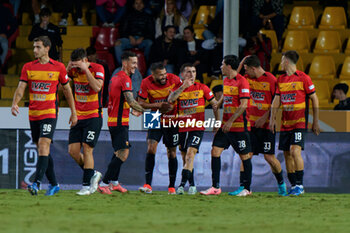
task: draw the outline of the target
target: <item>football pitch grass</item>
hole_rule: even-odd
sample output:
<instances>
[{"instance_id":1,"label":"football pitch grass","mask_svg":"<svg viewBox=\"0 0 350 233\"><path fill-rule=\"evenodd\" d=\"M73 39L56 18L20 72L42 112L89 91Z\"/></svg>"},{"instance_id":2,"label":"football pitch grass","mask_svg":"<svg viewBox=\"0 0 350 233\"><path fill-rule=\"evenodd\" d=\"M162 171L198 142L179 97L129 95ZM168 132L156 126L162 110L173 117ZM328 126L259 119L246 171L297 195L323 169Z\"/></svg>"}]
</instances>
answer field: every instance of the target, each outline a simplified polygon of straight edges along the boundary
<instances>
[{"instance_id":1,"label":"football pitch grass","mask_svg":"<svg viewBox=\"0 0 350 233\"><path fill-rule=\"evenodd\" d=\"M223 192L220 196L182 195L169 195L165 192L155 192L150 195L140 193L136 191L132 191L126 194L116 193L109 195L104 195L97 193L90 196L76 196L75 190L61 191L56 195L51 197L44 196L44 190L37 196L32 196L25 190L14 190L0 189L0 232L10 233L15 232L43 232L47 233L56 232L136 233L141 232L181 233L208 232L214 233L229 232L294 232L328 232L349 232L350 226L350 194L330 194L308 193L300 197L278 197L276 193L255 193L250 197L232 197Z\"/></svg>"}]
</instances>

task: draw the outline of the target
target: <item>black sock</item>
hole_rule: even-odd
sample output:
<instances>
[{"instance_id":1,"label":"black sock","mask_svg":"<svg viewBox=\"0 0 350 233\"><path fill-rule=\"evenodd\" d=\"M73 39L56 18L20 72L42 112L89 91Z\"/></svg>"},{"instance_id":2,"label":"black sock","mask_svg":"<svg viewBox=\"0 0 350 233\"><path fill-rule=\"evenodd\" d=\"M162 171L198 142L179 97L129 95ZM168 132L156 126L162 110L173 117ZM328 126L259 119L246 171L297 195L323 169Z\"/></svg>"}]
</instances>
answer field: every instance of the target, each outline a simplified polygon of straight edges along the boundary
<instances>
[{"instance_id":1,"label":"black sock","mask_svg":"<svg viewBox=\"0 0 350 233\"><path fill-rule=\"evenodd\" d=\"M245 175L244 171L240 171L240 186L244 186L244 179L245 181L244 175Z\"/></svg>"},{"instance_id":2,"label":"black sock","mask_svg":"<svg viewBox=\"0 0 350 233\"><path fill-rule=\"evenodd\" d=\"M278 184L280 185L283 184L284 180L283 181L282 169L280 173L272 173L274 174Z\"/></svg>"},{"instance_id":3,"label":"black sock","mask_svg":"<svg viewBox=\"0 0 350 233\"><path fill-rule=\"evenodd\" d=\"M244 186L249 192L250 190L251 181L252 175L252 166L251 159L246 159L248 160L243 160L244 174L244 178L245 178L244 182Z\"/></svg>"},{"instance_id":4,"label":"black sock","mask_svg":"<svg viewBox=\"0 0 350 233\"><path fill-rule=\"evenodd\" d=\"M83 178L83 186L90 186L90 181L92 177L94 174L94 169L84 169Z\"/></svg>"},{"instance_id":5,"label":"black sock","mask_svg":"<svg viewBox=\"0 0 350 233\"><path fill-rule=\"evenodd\" d=\"M56 186L58 185L55 174L54 167L54 163L51 155L49 153L48 160L48 164L47 169L45 173L47 178L49 182L52 186Z\"/></svg>"},{"instance_id":6,"label":"black sock","mask_svg":"<svg viewBox=\"0 0 350 233\"><path fill-rule=\"evenodd\" d=\"M178 167L178 162L176 157L174 158L169 158L168 162L169 176L169 187L175 187L176 175Z\"/></svg>"},{"instance_id":7,"label":"black sock","mask_svg":"<svg viewBox=\"0 0 350 233\"><path fill-rule=\"evenodd\" d=\"M287 176L290 183L292 187L296 185L296 173L294 172L292 173L287 173Z\"/></svg>"},{"instance_id":8,"label":"black sock","mask_svg":"<svg viewBox=\"0 0 350 233\"><path fill-rule=\"evenodd\" d=\"M219 188L220 186L220 180L221 162L221 157L211 157L211 161L212 175L212 186L215 188Z\"/></svg>"},{"instance_id":9,"label":"black sock","mask_svg":"<svg viewBox=\"0 0 350 233\"><path fill-rule=\"evenodd\" d=\"M155 154L147 153L146 157L145 166L145 172L146 184L151 185L152 183L153 171L155 164Z\"/></svg>"},{"instance_id":10,"label":"black sock","mask_svg":"<svg viewBox=\"0 0 350 233\"><path fill-rule=\"evenodd\" d=\"M38 161L36 167L36 172L34 182L38 184L39 187L42 181L43 177L46 172L48 165L48 156L43 156L39 155Z\"/></svg>"},{"instance_id":11,"label":"black sock","mask_svg":"<svg viewBox=\"0 0 350 233\"><path fill-rule=\"evenodd\" d=\"M108 168L103 179L103 181L105 184L109 184L108 183L116 178L118 179L120 168L120 167L123 162L118 158L114 155L114 156L108 166Z\"/></svg>"},{"instance_id":12,"label":"black sock","mask_svg":"<svg viewBox=\"0 0 350 233\"><path fill-rule=\"evenodd\" d=\"M303 179L304 171L302 170L298 171L295 171L296 183L296 185L303 185Z\"/></svg>"},{"instance_id":13,"label":"black sock","mask_svg":"<svg viewBox=\"0 0 350 233\"><path fill-rule=\"evenodd\" d=\"M189 179L189 178L191 175L191 171L186 169L183 169L182 172L182 178L180 186L184 187Z\"/></svg>"},{"instance_id":14,"label":"black sock","mask_svg":"<svg viewBox=\"0 0 350 233\"><path fill-rule=\"evenodd\" d=\"M191 176L189 178L189 182L190 186L195 186L194 177L194 169L193 167L191 174Z\"/></svg>"}]
</instances>

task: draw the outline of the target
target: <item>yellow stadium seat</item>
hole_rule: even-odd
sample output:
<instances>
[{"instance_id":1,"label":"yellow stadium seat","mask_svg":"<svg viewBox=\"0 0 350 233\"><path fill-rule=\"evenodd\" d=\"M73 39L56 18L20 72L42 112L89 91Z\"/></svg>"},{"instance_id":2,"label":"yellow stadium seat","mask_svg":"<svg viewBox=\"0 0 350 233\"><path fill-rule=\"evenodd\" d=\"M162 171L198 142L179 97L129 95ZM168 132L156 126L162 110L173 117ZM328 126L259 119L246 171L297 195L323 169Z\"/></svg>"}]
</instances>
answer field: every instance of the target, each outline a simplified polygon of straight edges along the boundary
<instances>
[{"instance_id":1,"label":"yellow stadium seat","mask_svg":"<svg viewBox=\"0 0 350 233\"><path fill-rule=\"evenodd\" d=\"M340 36L338 31L320 31L316 41L316 44L313 52L316 53L337 53L341 52L341 41Z\"/></svg>"},{"instance_id":2,"label":"yellow stadium seat","mask_svg":"<svg viewBox=\"0 0 350 233\"><path fill-rule=\"evenodd\" d=\"M30 14L26 12L23 12L22 15L22 25L32 25L32 20Z\"/></svg>"},{"instance_id":3,"label":"yellow stadium seat","mask_svg":"<svg viewBox=\"0 0 350 233\"><path fill-rule=\"evenodd\" d=\"M204 39L203 35L202 35L205 29L206 28L196 28L198 29L194 29L195 34L195 38L197 39L204 40Z\"/></svg>"},{"instance_id":4,"label":"yellow stadium seat","mask_svg":"<svg viewBox=\"0 0 350 233\"><path fill-rule=\"evenodd\" d=\"M212 80L211 84L210 85L210 89L212 90L215 86L219 85L223 85L223 80L219 79L217 80Z\"/></svg>"},{"instance_id":5,"label":"yellow stadium seat","mask_svg":"<svg viewBox=\"0 0 350 233\"><path fill-rule=\"evenodd\" d=\"M299 6L295 6L292 11L288 27L288 29L313 29L315 26L315 18L313 9L314 8L305 6L306 7Z\"/></svg>"},{"instance_id":6,"label":"yellow stadium seat","mask_svg":"<svg viewBox=\"0 0 350 233\"><path fill-rule=\"evenodd\" d=\"M320 80L316 80L312 82L315 86L316 92L319 100L329 100L330 98L330 94L328 81Z\"/></svg>"},{"instance_id":7,"label":"yellow stadium seat","mask_svg":"<svg viewBox=\"0 0 350 233\"><path fill-rule=\"evenodd\" d=\"M212 5L213 6L208 6L209 10L209 15L210 19L214 19L215 17L216 10L216 6Z\"/></svg>"},{"instance_id":8,"label":"yellow stadium seat","mask_svg":"<svg viewBox=\"0 0 350 233\"><path fill-rule=\"evenodd\" d=\"M342 79L350 79L350 56L346 57L343 63L343 64L339 78Z\"/></svg>"},{"instance_id":9,"label":"yellow stadium seat","mask_svg":"<svg viewBox=\"0 0 350 233\"><path fill-rule=\"evenodd\" d=\"M276 33L274 30L260 30L260 34L261 33L265 35L266 35L266 37L270 38L272 46L272 51L273 53L277 52L278 48L278 43Z\"/></svg>"},{"instance_id":10,"label":"yellow stadium seat","mask_svg":"<svg viewBox=\"0 0 350 233\"><path fill-rule=\"evenodd\" d=\"M348 39L346 47L344 53L346 54L350 54L350 39Z\"/></svg>"},{"instance_id":11,"label":"yellow stadium seat","mask_svg":"<svg viewBox=\"0 0 350 233\"><path fill-rule=\"evenodd\" d=\"M309 38L306 32L304 31L288 31L284 44L282 52L283 51L284 52L290 50L295 50L299 52L300 53L308 53L310 48Z\"/></svg>"},{"instance_id":12,"label":"yellow stadium seat","mask_svg":"<svg viewBox=\"0 0 350 233\"><path fill-rule=\"evenodd\" d=\"M347 21L344 9L343 7L326 7L323 13L319 27L321 29L345 29L347 26Z\"/></svg>"},{"instance_id":13,"label":"yellow stadium seat","mask_svg":"<svg viewBox=\"0 0 350 233\"><path fill-rule=\"evenodd\" d=\"M195 23L193 24L206 24L208 23L209 13L210 15L209 8L207 5L201 5L197 13L196 20L195 18Z\"/></svg>"},{"instance_id":14,"label":"yellow stadium seat","mask_svg":"<svg viewBox=\"0 0 350 233\"><path fill-rule=\"evenodd\" d=\"M310 69L309 74L312 79L333 79L335 76L336 72L334 60L332 56L317 56L317 55L313 58Z\"/></svg>"}]
</instances>

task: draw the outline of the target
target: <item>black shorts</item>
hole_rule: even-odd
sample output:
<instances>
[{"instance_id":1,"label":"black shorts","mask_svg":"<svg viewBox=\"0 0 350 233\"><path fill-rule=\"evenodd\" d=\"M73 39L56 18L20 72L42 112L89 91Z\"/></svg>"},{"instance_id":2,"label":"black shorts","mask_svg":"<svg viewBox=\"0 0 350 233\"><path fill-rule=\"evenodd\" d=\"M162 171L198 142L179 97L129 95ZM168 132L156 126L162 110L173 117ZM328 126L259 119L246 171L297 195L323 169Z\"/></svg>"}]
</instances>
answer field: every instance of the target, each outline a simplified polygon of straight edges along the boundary
<instances>
[{"instance_id":1,"label":"black shorts","mask_svg":"<svg viewBox=\"0 0 350 233\"><path fill-rule=\"evenodd\" d=\"M259 153L266 154L275 154L275 134L271 132L271 131L267 129L259 128L252 127L251 130L250 135L252 150L254 155L258 155Z\"/></svg>"},{"instance_id":2,"label":"black shorts","mask_svg":"<svg viewBox=\"0 0 350 233\"><path fill-rule=\"evenodd\" d=\"M188 132L181 132L179 133L180 139L180 145L179 147L180 151L185 152L187 152L187 149L190 147L196 148L198 151L203 137L204 131L190 131Z\"/></svg>"},{"instance_id":3,"label":"black shorts","mask_svg":"<svg viewBox=\"0 0 350 233\"><path fill-rule=\"evenodd\" d=\"M78 120L77 124L75 126L71 127L69 134L69 144L76 143L85 143L92 147L96 147L95 146L99 137L102 126L102 118L98 117L94 118L86 119L82 120Z\"/></svg>"},{"instance_id":4,"label":"black shorts","mask_svg":"<svg viewBox=\"0 0 350 233\"><path fill-rule=\"evenodd\" d=\"M115 152L122 149L127 149L131 147L131 146L129 142L129 133L128 135L129 127L127 126L112 126L114 127L109 127L110 135L111 133L112 145L113 147Z\"/></svg>"},{"instance_id":5,"label":"black shorts","mask_svg":"<svg viewBox=\"0 0 350 233\"><path fill-rule=\"evenodd\" d=\"M163 142L167 148L170 148L175 147L179 145L179 135L178 128L175 128L171 127L172 128L151 129L148 130L147 139L151 139L157 141L159 144L159 142L163 136Z\"/></svg>"},{"instance_id":6,"label":"black shorts","mask_svg":"<svg viewBox=\"0 0 350 233\"><path fill-rule=\"evenodd\" d=\"M221 127L216 134L213 141L212 146L220 147L221 148L228 149L230 145L232 146L235 151L239 154L247 154L251 152L251 146L249 132L232 132L224 133Z\"/></svg>"},{"instance_id":7,"label":"black shorts","mask_svg":"<svg viewBox=\"0 0 350 233\"><path fill-rule=\"evenodd\" d=\"M293 129L295 130L287 131L280 131L279 144L279 145L278 149L284 151L290 151L290 146L292 145L296 145L300 146L304 151L305 134L306 130L304 129Z\"/></svg>"},{"instance_id":8,"label":"black shorts","mask_svg":"<svg viewBox=\"0 0 350 233\"><path fill-rule=\"evenodd\" d=\"M32 139L34 143L38 143L40 137L41 138L42 137L51 139L52 140L54 132L56 127L57 119L55 118L48 118L46 119L34 121L30 121L30 125L32 137Z\"/></svg>"}]
</instances>

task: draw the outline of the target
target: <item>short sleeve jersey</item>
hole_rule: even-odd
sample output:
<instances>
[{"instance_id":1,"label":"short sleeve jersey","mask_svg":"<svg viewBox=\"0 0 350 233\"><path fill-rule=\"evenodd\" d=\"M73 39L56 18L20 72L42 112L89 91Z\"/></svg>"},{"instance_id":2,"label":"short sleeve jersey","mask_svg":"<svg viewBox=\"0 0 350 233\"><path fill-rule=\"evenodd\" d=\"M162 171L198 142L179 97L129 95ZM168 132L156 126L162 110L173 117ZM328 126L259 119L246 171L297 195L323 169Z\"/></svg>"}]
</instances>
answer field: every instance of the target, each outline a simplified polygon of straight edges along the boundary
<instances>
[{"instance_id":1,"label":"short sleeve jersey","mask_svg":"<svg viewBox=\"0 0 350 233\"><path fill-rule=\"evenodd\" d=\"M265 72L261 77L255 78L251 78L247 75L245 75L249 83L250 89L250 106L248 111L249 113L249 119L252 126L255 126L255 121L265 114L268 111L270 111L271 104L275 95L276 87L277 80L275 76L268 72ZM262 128L269 129L269 119L265 123Z\"/></svg>"},{"instance_id":2,"label":"short sleeve jersey","mask_svg":"<svg viewBox=\"0 0 350 233\"><path fill-rule=\"evenodd\" d=\"M29 89L29 120L32 121L40 120L48 118L56 118L58 111L58 100L57 96L59 83L66 85L69 81L64 64L54 60L50 59L48 63L42 64L37 60L27 63L23 66L21 74L20 81L27 82Z\"/></svg>"},{"instance_id":3,"label":"short sleeve jersey","mask_svg":"<svg viewBox=\"0 0 350 233\"><path fill-rule=\"evenodd\" d=\"M234 78L230 79L226 77L223 82L223 92L224 96L223 105L223 119L222 126L228 121L235 112L240 105L240 99L250 99L250 93L249 84L246 78L239 74L237 74ZM250 130L250 123L248 117L247 111L246 111L238 117L232 125L229 132L242 132ZM248 103L248 109L249 107L249 101Z\"/></svg>"},{"instance_id":4,"label":"short sleeve jersey","mask_svg":"<svg viewBox=\"0 0 350 233\"><path fill-rule=\"evenodd\" d=\"M280 98L283 110L282 115L282 120L281 131L290 131L294 129L306 129L308 121L309 95L315 93L315 87L311 80L309 76L304 73L300 71L296 71L295 73L290 76L286 74L281 75L277 80L277 84L276 95L280 95Z\"/></svg>"},{"instance_id":5,"label":"short sleeve jersey","mask_svg":"<svg viewBox=\"0 0 350 233\"><path fill-rule=\"evenodd\" d=\"M199 121L204 122L205 118L205 100L210 101L215 97L209 88L209 87L203 84L196 82L193 85L185 89L180 95L178 99L178 118L179 122L184 121L183 128L179 123L179 132L196 131L200 131L205 130L202 123L198 125L195 122ZM189 121L193 122L192 125ZM200 125L202 127L196 127Z\"/></svg>"},{"instance_id":6,"label":"short sleeve jersey","mask_svg":"<svg viewBox=\"0 0 350 233\"><path fill-rule=\"evenodd\" d=\"M124 92L132 92L132 83L130 78L124 71L120 71L112 77L110 81L109 88L108 116L108 127L115 126L129 126L129 119L130 107L126 100L124 96Z\"/></svg>"},{"instance_id":7,"label":"short sleeve jersey","mask_svg":"<svg viewBox=\"0 0 350 233\"><path fill-rule=\"evenodd\" d=\"M82 120L91 118L102 117L102 95L101 91L96 92L90 87L89 82L85 73L78 70L74 68L67 75L73 80L75 105L77 112L78 120ZM96 79L104 80L104 69L102 65L94 63L90 63L89 69L93 77Z\"/></svg>"},{"instance_id":8,"label":"short sleeve jersey","mask_svg":"<svg viewBox=\"0 0 350 233\"><path fill-rule=\"evenodd\" d=\"M141 99L145 100L148 99L150 104L151 103L156 103L167 102L168 97L170 93L173 89L177 89L182 83L181 79L177 76L173 74L169 73L167 73L167 80L166 84L162 85L154 81L154 79L152 75L149 76L142 80L140 89L138 95ZM176 116L177 112L176 106L172 111L165 114L163 115L172 116ZM157 109L152 109L153 112Z\"/></svg>"}]
</instances>

